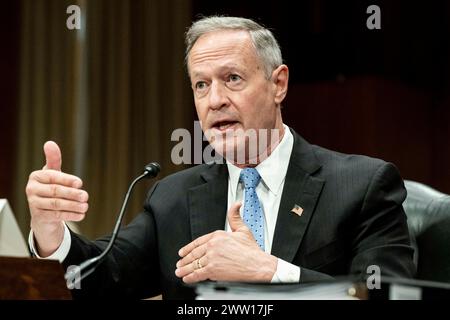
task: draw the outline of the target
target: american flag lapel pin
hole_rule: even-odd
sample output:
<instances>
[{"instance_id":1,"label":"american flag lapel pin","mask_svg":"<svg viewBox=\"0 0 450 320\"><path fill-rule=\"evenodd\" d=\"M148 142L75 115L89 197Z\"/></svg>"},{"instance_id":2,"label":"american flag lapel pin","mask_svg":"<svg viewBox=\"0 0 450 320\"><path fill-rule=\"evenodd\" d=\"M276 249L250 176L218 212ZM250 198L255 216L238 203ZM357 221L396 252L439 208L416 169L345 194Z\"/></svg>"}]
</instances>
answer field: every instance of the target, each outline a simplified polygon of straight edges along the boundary
<instances>
[{"instance_id":1,"label":"american flag lapel pin","mask_svg":"<svg viewBox=\"0 0 450 320\"><path fill-rule=\"evenodd\" d=\"M300 217L303 213L303 208L296 204L295 204L293 208L292 210L291 208L291 212L292 212L299 216Z\"/></svg>"}]
</instances>

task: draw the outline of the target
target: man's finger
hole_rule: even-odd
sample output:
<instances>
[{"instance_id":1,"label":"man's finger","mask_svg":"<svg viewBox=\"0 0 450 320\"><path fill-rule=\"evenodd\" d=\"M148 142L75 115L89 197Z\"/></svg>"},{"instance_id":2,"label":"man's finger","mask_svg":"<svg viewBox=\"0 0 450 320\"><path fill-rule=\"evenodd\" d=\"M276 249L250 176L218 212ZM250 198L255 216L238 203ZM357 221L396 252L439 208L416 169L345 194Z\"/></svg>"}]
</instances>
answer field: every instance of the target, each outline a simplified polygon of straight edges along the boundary
<instances>
[{"instance_id":1,"label":"man's finger","mask_svg":"<svg viewBox=\"0 0 450 320\"><path fill-rule=\"evenodd\" d=\"M204 244L199 246L194 249L180 260L179 260L176 265L178 269L179 268L191 263L196 260L200 258L205 255L206 251L206 248Z\"/></svg>"},{"instance_id":2,"label":"man's finger","mask_svg":"<svg viewBox=\"0 0 450 320\"><path fill-rule=\"evenodd\" d=\"M182 278L198 269L196 266L196 262L194 259L194 261L186 265L178 267L177 268L175 272L176 276L180 278ZM177 264L178 266L178 263Z\"/></svg>"},{"instance_id":3,"label":"man's finger","mask_svg":"<svg viewBox=\"0 0 450 320\"><path fill-rule=\"evenodd\" d=\"M180 257L184 257L190 253L191 251L207 242L212 237L214 233L210 233L205 235L204 235L196 239L187 245L181 248L178 253Z\"/></svg>"},{"instance_id":4,"label":"man's finger","mask_svg":"<svg viewBox=\"0 0 450 320\"><path fill-rule=\"evenodd\" d=\"M204 281L209 279L209 272L204 268L200 269L198 269L194 272L190 273L187 275L183 277L183 282L187 284L190 284L199 282Z\"/></svg>"},{"instance_id":5,"label":"man's finger","mask_svg":"<svg viewBox=\"0 0 450 320\"><path fill-rule=\"evenodd\" d=\"M239 202L237 202L232 205L228 211L227 216L230 227L233 232L240 230L242 230L242 228L246 228L247 230L247 227L242 219L240 215L240 211L239 211L242 204Z\"/></svg>"},{"instance_id":6,"label":"man's finger","mask_svg":"<svg viewBox=\"0 0 450 320\"><path fill-rule=\"evenodd\" d=\"M85 213L81 213L66 211L61 211L43 210L39 210L40 214L43 219L49 222L66 221L72 221L76 222L80 221L84 219L86 215Z\"/></svg>"},{"instance_id":7,"label":"man's finger","mask_svg":"<svg viewBox=\"0 0 450 320\"><path fill-rule=\"evenodd\" d=\"M196 265L196 260L191 263L183 267L179 268L176 269L175 273L177 277L182 278L185 283L193 283L201 281L207 280L209 275L209 271L204 266L200 268Z\"/></svg>"},{"instance_id":8,"label":"man's finger","mask_svg":"<svg viewBox=\"0 0 450 320\"><path fill-rule=\"evenodd\" d=\"M44 145L44 147L43 147L46 160L46 164L44 168L46 169L50 169L54 170L61 171L62 159L61 152L59 147L55 142L51 141L47 141Z\"/></svg>"},{"instance_id":9,"label":"man's finger","mask_svg":"<svg viewBox=\"0 0 450 320\"><path fill-rule=\"evenodd\" d=\"M40 170L38 171L34 171L30 176L30 180L35 180L41 183L48 184L57 184L75 188L82 188L82 180L76 176L57 171L53 170Z\"/></svg>"},{"instance_id":10,"label":"man's finger","mask_svg":"<svg viewBox=\"0 0 450 320\"><path fill-rule=\"evenodd\" d=\"M47 198L59 198L81 202L87 202L89 197L88 193L86 191L75 188L65 186L56 184L43 184L35 182L32 182L32 186L34 190L34 195Z\"/></svg>"},{"instance_id":11,"label":"man's finger","mask_svg":"<svg viewBox=\"0 0 450 320\"><path fill-rule=\"evenodd\" d=\"M33 207L42 210L50 210L63 212L63 211L79 213L86 213L88 209L88 203L86 202L82 203L80 202L63 199L53 198L46 198L36 197L29 200Z\"/></svg>"}]
</instances>

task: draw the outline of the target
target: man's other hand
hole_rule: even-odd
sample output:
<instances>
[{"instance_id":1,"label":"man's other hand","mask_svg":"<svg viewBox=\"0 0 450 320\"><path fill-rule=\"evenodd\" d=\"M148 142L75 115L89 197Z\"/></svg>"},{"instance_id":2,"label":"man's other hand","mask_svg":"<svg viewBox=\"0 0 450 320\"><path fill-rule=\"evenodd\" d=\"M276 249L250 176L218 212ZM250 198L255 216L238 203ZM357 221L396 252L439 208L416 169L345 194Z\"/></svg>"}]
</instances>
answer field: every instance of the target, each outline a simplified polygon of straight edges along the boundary
<instances>
[{"instance_id":1,"label":"man's other hand","mask_svg":"<svg viewBox=\"0 0 450 320\"><path fill-rule=\"evenodd\" d=\"M240 203L235 203L229 210L227 214L228 219L232 232L218 231L207 234L196 239L179 250L179 254L182 259L177 262L175 274L186 283L194 283L205 280L224 281L261 282L270 282L277 268L277 258L261 250L248 227L245 224L239 214Z\"/></svg>"}]
</instances>

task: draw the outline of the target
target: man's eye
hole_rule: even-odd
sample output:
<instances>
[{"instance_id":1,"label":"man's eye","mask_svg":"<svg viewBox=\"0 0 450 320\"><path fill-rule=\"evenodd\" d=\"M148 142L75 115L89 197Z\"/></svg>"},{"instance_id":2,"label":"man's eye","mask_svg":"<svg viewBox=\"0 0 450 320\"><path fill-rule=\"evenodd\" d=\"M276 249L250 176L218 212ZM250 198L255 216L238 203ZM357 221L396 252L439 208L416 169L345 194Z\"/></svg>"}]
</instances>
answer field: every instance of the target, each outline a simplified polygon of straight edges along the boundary
<instances>
[{"instance_id":1,"label":"man's eye","mask_svg":"<svg viewBox=\"0 0 450 320\"><path fill-rule=\"evenodd\" d=\"M206 83L204 82L198 82L195 84L195 88L198 90L201 90L205 88L206 88Z\"/></svg>"},{"instance_id":2,"label":"man's eye","mask_svg":"<svg viewBox=\"0 0 450 320\"><path fill-rule=\"evenodd\" d=\"M232 82L235 82L241 80L241 77L239 75L233 74L229 76L229 80Z\"/></svg>"}]
</instances>

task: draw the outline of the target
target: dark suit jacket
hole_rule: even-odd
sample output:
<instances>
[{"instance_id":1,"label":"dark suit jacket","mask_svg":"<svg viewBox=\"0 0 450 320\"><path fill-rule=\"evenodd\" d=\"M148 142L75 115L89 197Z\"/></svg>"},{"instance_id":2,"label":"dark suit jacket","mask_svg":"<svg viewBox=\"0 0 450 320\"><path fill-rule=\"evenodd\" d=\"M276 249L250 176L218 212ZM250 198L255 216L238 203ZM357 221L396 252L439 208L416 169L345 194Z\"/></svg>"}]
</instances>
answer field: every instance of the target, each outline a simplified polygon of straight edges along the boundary
<instances>
[{"instance_id":1,"label":"dark suit jacket","mask_svg":"<svg viewBox=\"0 0 450 320\"><path fill-rule=\"evenodd\" d=\"M273 239L272 254L301 267L301 282L321 280L335 276L352 274L364 278L368 276L367 267L371 265L379 265L382 275L398 277L414 277L415 269L406 219L402 206L406 193L401 177L393 165L380 160L362 156L341 154L310 144L293 131L294 145L287 173ZM81 290L74 290L75 297L110 296L146 297L162 293L164 298L194 298L192 289L185 286L174 274L179 257L177 253L180 248L200 236L225 227L227 204L228 171L226 165L214 164L197 166L166 177L153 186L144 205L145 210L121 231L113 250L95 272L81 282ZM90 242L72 233L72 245L68 256L64 262L65 266L76 264L99 253L106 245L108 238ZM290 211L296 203L304 209L301 217Z\"/></svg>"}]
</instances>

